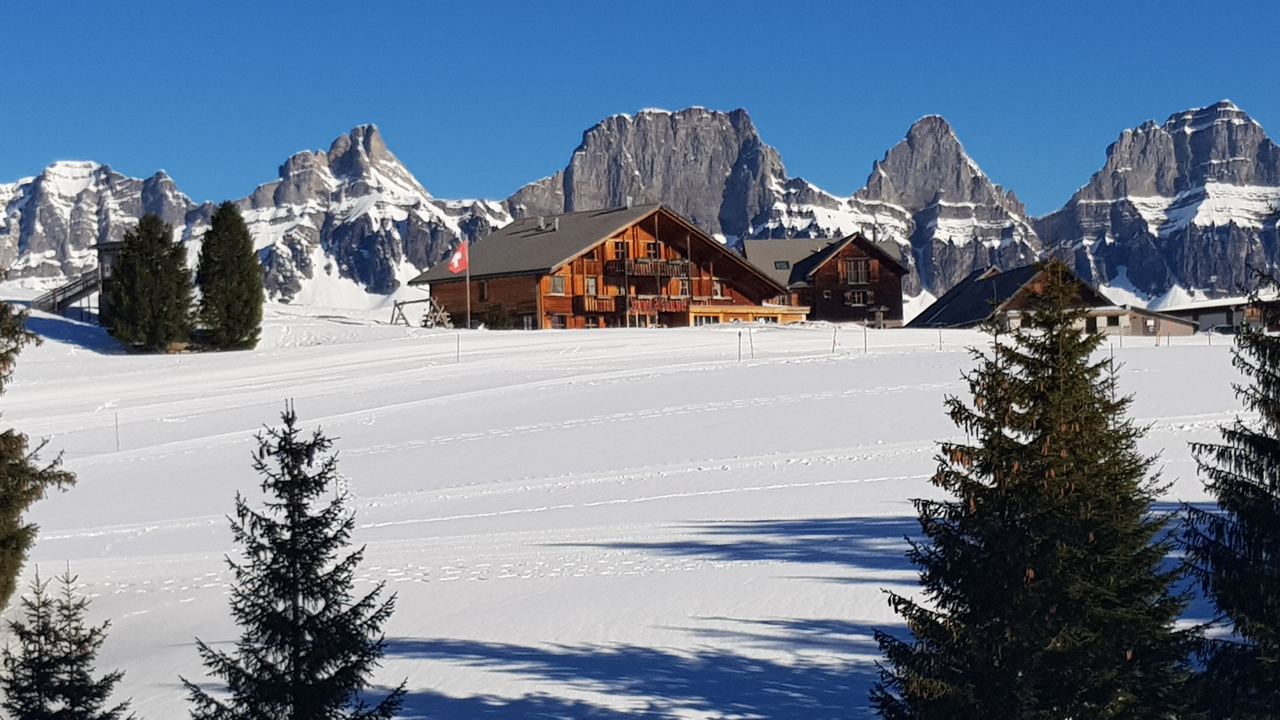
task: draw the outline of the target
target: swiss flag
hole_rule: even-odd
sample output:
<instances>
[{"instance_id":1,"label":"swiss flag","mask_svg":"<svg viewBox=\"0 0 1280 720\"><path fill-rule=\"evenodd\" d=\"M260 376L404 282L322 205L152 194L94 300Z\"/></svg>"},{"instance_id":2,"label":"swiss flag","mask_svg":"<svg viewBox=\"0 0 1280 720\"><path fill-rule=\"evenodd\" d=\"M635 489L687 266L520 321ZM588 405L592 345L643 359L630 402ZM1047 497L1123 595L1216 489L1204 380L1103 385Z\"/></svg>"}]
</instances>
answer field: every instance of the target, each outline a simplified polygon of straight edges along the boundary
<instances>
[{"instance_id":1,"label":"swiss flag","mask_svg":"<svg viewBox=\"0 0 1280 720\"><path fill-rule=\"evenodd\" d=\"M448 263L448 267L451 272L455 274L465 271L468 267L468 243L464 240L454 252L451 256Z\"/></svg>"}]
</instances>

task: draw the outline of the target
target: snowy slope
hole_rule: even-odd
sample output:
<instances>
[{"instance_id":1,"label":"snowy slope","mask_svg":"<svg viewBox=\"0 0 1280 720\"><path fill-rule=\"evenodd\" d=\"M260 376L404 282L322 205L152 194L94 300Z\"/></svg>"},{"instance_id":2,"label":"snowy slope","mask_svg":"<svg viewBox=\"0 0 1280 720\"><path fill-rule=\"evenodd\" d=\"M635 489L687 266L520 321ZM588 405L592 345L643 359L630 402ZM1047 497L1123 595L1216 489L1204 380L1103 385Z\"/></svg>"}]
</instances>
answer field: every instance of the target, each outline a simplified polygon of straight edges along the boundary
<instances>
[{"instance_id":1,"label":"snowy slope","mask_svg":"<svg viewBox=\"0 0 1280 720\"><path fill-rule=\"evenodd\" d=\"M941 410L944 395L965 392L958 375L971 362L964 346L983 340L977 333L862 329L833 326L536 332L443 332L383 324L386 313L354 314L269 304L262 346L244 353L155 356L122 355L98 329L43 315L31 322L49 341L23 353L11 391L0 402L6 421L49 444L79 476L79 486L38 503L33 514L42 531L33 558L47 575L70 565L93 595L92 616L114 622L99 666L127 669L123 687L143 718L179 717L187 711L178 677L203 678L192 639L223 644L236 636L228 617L226 553L234 551L225 519L237 490L258 497L250 462L254 433L292 397L307 428L319 425L337 441L342 471L355 497L359 543L368 544L359 589L384 580L399 599L381 683L410 678L406 715L459 718L618 717L627 712L665 718L866 718L876 628L900 628L880 590L913 590L901 537L915 530L910 498L930 495L935 441L955 434ZM1199 337L1161 349L1133 339L1115 350L1124 391L1136 393L1135 415L1152 426L1144 450L1159 451L1171 498L1203 499L1185 446L1236 414L1227 348Z\"/></svg>"}]
</instances>

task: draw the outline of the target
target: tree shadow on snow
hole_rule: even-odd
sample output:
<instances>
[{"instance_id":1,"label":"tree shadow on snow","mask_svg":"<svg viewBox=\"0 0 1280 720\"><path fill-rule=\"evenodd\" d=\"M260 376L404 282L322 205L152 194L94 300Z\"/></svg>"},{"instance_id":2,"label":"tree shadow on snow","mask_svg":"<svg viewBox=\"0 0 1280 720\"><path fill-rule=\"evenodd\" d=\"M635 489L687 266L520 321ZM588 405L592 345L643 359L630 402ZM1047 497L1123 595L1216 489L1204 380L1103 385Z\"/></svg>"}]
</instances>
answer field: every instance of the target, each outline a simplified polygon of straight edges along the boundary
<instances>
[{"instance_id":1,"label":"tree shadow on snow","mask_svg":"<svg viewBox=\"0 0 1280 720\"><path fill-rule=\"evenodd\" d=\"M118 341L110 336L104 327L55 315L34 315L27 318L26 325L28 329L46 339L65 344L72 345L101 354L122 354L126 351Z\"/></svg>"},{"instance_id":2,"label":"tree shadow on snow","mask_svg":"<svg viewBox=\"0 0 1280 720\"><path fill-rule=\"evenodd\" d=\"M872 716L867 697L877 675L873 661L846 661L827 655L822 663L800 659L784 663L748 657L717 649L681 652L636 646L561 646L535 647L466 641L401 639L388 641L386 659L420 658L484 668L612 696L614 707L542 693L516 698L489 696L455 698L431 691L410 692L401 713L403 717L478 718L605 718L624 717L671 718L695 716L726 717L766 717L781 720L819 720ZM778 625L758 634L769 642L788 645L786 632L799 630L801 635L827 643L824 633L835 629L848 642L838 648L843 653L878 654L870 628L820 621L811 627Z\"/></svg>"},{"instance_id":3,"label":"tree shadow on snow","mask_svg":"<svg viewBox=\"0 0 1280 720\"><path fill-rule=\"evenodd\" d=\"M916 569L905 559L908 548L906 537L920 537L920 528L916 517L850 517L846 518L718 522L695 526L695 538L665 542L645 543L607 543L605 547L729 561L770 561L813 564L830 564L872 572L841 578L814 578L826 581L857 583L872 583L903 579L898 571L914 573Z\"/></svg>"}]
</instances>

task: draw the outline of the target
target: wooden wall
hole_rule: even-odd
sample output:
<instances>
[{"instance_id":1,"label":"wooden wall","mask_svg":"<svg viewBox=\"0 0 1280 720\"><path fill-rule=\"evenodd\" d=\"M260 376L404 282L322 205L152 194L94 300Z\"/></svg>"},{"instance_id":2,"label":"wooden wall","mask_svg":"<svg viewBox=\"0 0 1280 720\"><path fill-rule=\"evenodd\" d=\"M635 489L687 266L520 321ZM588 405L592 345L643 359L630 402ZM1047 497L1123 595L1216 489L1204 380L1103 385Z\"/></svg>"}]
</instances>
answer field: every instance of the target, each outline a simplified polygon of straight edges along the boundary
<instances>
[{"instance_id":1,"label":"wooden wall","mask_svg":"<svg viewBox=\"0 0 1280 720\"><path fill-rule=\"evenodd\" d=\"M901 325L903 315L901 277L882 264L880 260L854 242L850 242L818 268L812 279L813 288L802 292L798 300L811 307L810 318L823 320L868 322L875 320L875 308L887 307L883 319L887 325ZM869 260L868 283L849 284L846 260ZM862 305L851 305L845 296L851 291L870 291L872 300Z\"/></svg>"}]
</instances>

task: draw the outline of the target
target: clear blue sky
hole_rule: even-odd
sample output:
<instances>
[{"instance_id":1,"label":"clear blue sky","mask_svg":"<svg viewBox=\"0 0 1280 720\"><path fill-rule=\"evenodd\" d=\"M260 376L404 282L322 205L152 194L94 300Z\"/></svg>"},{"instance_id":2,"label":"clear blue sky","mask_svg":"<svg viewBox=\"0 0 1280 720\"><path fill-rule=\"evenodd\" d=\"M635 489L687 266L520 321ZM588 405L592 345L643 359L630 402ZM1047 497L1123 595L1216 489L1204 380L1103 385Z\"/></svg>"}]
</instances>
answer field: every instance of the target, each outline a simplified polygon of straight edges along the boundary
<instances>
[{"instance_id":1,"label":"clear blue sky","mask_svg":"<svg viewBox=\"0 0 1280 720\"><path fill-rule=\"evenodd\" d=\"M765 141L779 150L789 172L843 196L862 186L872 165L924 114L940 114L950 121L970 154L995 181L1015 190L1035 215L1055 210L1103 163L1105 149L1124 128L1229 97L1275 135L1280 133L1280 9L1266 2L886 2L448 2L196 2L15 2L0 9L0 46L6 70L0 86L0 183L35 174L55 159L91 159L138 177L164 167L193 200L217 200L245 196L296 150L321 149L358 123L377 123L391 148L434 196L446 198L501 197L564 166L585 129L608 115L651 107L747 108Z\"/></svg>"}]
</instances>

